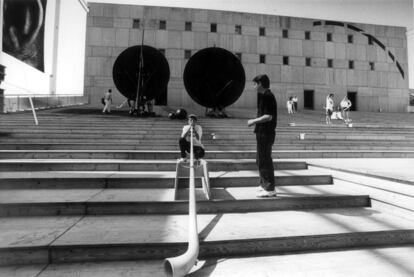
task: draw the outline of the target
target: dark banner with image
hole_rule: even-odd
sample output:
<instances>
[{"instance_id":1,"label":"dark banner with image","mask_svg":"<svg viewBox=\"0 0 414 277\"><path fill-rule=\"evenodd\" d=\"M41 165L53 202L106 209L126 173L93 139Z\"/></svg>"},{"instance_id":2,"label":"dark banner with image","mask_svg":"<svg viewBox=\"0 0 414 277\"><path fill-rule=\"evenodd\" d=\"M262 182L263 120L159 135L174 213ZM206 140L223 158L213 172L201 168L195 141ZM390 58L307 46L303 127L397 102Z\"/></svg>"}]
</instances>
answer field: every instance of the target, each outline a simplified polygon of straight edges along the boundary
<instances>
[{"instance_id":1,"label":"dark banner with image","mask_svg":"<svg viewBox=\"0 0 414 277\"><path fill-rule=\"evenodd\" d=\"M3 9L3 52L8 54L44 72L44 25L47 0L4 0Z\"/></svg>"}]
</instances>

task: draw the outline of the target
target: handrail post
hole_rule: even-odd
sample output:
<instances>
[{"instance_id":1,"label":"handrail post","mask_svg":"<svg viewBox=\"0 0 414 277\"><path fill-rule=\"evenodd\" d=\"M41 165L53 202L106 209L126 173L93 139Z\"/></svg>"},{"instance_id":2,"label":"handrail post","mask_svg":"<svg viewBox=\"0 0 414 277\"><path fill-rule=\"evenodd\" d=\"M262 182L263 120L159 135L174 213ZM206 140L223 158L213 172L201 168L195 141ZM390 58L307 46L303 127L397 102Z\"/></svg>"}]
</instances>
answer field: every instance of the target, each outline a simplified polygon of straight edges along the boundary
<instances>
[{"instance_id":1,"label":"handrail post","mask_svg":"<svg viewBox=\"0 0 414 277\"><path fill-rule=\"evenodd\" d=\"M38 122L36 114L34 107L33 100L32 102L32 98L33 97L29 96L29 101L31 105L31 109L34 117L35 123L37 126L38 124Z\"/></svg>"}]
</instances>

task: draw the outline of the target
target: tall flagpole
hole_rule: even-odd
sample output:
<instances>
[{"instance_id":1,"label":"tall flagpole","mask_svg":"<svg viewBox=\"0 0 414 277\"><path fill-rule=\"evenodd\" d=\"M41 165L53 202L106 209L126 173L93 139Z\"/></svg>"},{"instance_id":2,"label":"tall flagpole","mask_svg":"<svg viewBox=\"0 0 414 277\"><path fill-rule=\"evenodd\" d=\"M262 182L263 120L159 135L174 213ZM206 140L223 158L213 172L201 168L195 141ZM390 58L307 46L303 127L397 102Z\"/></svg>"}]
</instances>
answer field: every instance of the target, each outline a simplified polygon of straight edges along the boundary
<instances>
[{"instance_id":1,"label":"tall flagpole","mask_svg":"<svg viewBox=\"0 0 414 277\"><path fill-rule=\"evenodd\" d=\"M143 58L143 48L145 28L143 26L142 31L142 39L141 43L140 54L138 70L138 76L137 89L135 105L135 109L137 113L137 116L139 116L141 111L140 112L138 108L142 105L141 104L142 97L140 97L141 91L143 88L143 80L142 76L143 66L144 61Z\"/></svg>"}]
</instances>

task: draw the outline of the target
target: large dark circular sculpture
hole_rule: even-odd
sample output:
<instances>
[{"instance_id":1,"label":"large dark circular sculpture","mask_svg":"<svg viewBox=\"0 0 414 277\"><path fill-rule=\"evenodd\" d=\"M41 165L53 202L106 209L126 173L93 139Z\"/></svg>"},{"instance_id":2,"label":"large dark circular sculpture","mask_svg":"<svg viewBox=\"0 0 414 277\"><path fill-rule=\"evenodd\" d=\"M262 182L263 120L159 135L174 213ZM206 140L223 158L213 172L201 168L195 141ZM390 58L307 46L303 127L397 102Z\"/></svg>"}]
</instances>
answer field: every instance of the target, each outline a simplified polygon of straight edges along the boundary
<instances>
[{"instance_id":1,"label":"large dark circular sculpture","mask_svg":"<svg viewBox=\"0 0 414 277\"><path fill-rule=\"evenodd\" d=\"M152 47L144 45L142 49L143 63L143 69L141 73L143 80L143 88L140 92L140 96L145 96L146 100L151 100L155 98L167 88L168 83L170 76L170 71L168 62L162 53L156 49ZM126 49L117 57L113 67L113 80L118 90L127 98L135 101L136 97L138 80L139 66L141 54L141 46L134 46Z\"/></svg>"},{"instance_id":2,"label":"large dark circular sculpture","mask_svg":"<svg viewBox=\"0 0 414 277\"><path fill-rule=\"evenodd\" d=\"M203 49L194 54L188 61L184 71L184 84L187 91L190 96L194 101L203 106L209 108L223 108L232 104L240 97L244 89L245 83L245 74L244 69L239 59L233 53L221 48L212 47Z\"/></svg>"}]
</instances>

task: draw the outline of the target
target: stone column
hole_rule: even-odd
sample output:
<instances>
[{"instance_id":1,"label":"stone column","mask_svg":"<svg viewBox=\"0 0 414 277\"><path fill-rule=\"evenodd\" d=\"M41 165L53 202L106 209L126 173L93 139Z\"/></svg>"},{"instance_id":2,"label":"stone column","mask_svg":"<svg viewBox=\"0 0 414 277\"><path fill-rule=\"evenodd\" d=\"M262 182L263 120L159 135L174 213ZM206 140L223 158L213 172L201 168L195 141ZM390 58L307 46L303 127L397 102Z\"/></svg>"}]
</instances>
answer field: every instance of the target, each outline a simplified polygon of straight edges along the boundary
<instances>
[{"instance_id":1,"label":"stone column","mask_svg":"<svg viewBox=\"0 0 414 277\"><path fill-rule=\"evenodd\" d=\"M55 6L54 17L53 39L53 46L52 67L52 71L50 77L50 87L49 91L50 95L56 95L57 70L58 48L59 39L60 23L60 16L61 0L56 0Z\"/></svg>"},{"instance_id":2,"label":"stone column","mask_svg":"<svg viewBox=\"0 0 414 277\"><path fill-rule=\"evenodd\" d=\"M407 45L408 65L408 72L409 84L410 94L414 94L414 0L413 1L413 6L411 22L411 28L407 28L407 34L406 32L407 40ZM414 112L414 106L409 105L407 109L408 109L408 112Z\"/></svg>"},{"instance_id":3,"label":"stone column","mask_svg":"<svg viewBox=\"0 0 414 277\"><path fill-rule=\"evenodd\" d=\"M410 89L414 89L414 0L413 1L413 5L411 23L411 27L407 29L406 35L407 37L407 45L408 65L408 71L409 87Z\"/></svg>"},{"instance_id":4,"label":"stone column","mask_svg":"<svg viewBox=\"0 0 414 277\"><path fill-rule=\"evenodd\" d=\"M3 0L0 0L0 38L1 36L0 45L0 53L2 53L3 36ZM0 56L0 62L2 62L1 55Z\"/></svg>"},{"instance_id":5,"label":"stone column","mask_svg":"<svg viewBox=\"0 0 414 277\"><path fill-rule=\"evenodd\" d=\"M0 43L0 67L3 67L2 49L3 39L3 0L0 0L0 38L1 36ZM1 114L4 110L4 90L0 88L0 112ZM0 85L2 81L3 80L2 76L0 76ZM4 68L0 68L0 70L5 70Z\"/></svg>"},{"instance_id":6,"label":"stone column","mask_svg":"<svg viewBox=\"0 0 414 277\"><path fill-rule=\"evenodd\" d=\"M406 33L407 39L407 46L408 64L408 72L409 88L414 89L414 28L412 27L411 29L410 27Z\"/></svg>"}]
</instances>

